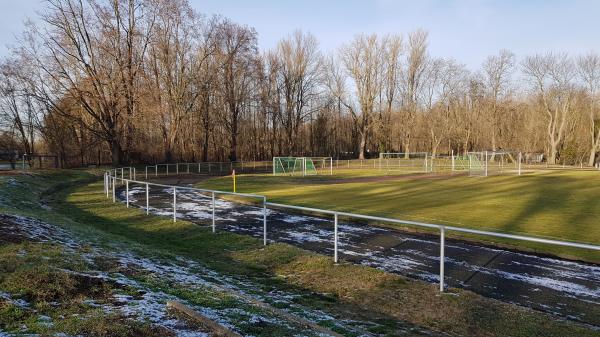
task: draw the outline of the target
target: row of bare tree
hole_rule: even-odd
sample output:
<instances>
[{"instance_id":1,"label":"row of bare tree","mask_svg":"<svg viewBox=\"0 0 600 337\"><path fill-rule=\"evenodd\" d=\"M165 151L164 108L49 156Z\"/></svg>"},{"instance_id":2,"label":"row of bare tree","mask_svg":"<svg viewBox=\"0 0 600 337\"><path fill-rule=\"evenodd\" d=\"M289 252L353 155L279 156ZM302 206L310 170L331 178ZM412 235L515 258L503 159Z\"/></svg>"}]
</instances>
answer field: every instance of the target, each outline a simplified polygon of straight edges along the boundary
<instances>
[{"instance_id":1,"label":"row of bare tree","mask_svg":"<svg viewBox=\"0 0 600 337\"><path fill-rule=\"evenodd\" d=\"M528 56L519 61L506 49L486 59L479 70L471 71L455 60L432 57L428 52L428 32L419 30L403 35L358 35L329 56L321 52L316 37L299 30L282 39L273 50L259 51L256 30L221 17L205 17L191 8L187 0L47 0L38 25L29 24L9 57L0 60L0 151L55 152L68 164L180 161L262 160L281 155L332 156L338 158L365 158L383 152L409 152L426 151L432 153L506 149L545 153L548 162L595 164L600 147L600 123L597 102L600 83L600 56L593 53L577 57L556 53Z\"/></svg>"}]
</instances>

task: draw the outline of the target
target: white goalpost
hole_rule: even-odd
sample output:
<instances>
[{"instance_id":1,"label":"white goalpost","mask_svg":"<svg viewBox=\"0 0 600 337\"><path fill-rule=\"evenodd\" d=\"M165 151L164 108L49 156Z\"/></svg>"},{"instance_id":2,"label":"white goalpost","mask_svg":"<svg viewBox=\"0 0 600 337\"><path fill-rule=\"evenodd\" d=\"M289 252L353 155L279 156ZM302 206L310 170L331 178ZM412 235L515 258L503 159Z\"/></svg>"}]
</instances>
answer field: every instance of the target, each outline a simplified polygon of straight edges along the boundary
<instances>
[{"instance_id":1,"label":"white goalpost","mask_svg":"<svg viewBox=\"0 0 600 337\"><path fill-rule=\"evenodd\" d=\"M273 175L300 175L304 176L311 175L324 174L333 175L333 162L331 157L273 157Z\"/></svg>"},{"instance_id":2,"label":"white goalpost","mask_svg":"<svg viewBox=\"0 0 600 337\"><path fill-rule=\"evenodd\" d=\"M469 168L469 176L479 176L486 177L492 175L508 174L521 175L522 171L521 167L522 165L523 157L521 152L501 151L482 151L480 152L468 152Z\"/></svg>"},{"instance_id":3,"label":"white goalpost","mask_svg":"<svg viewBox=\"0 0 600 337\"><path fill-rule=\"evenodd\" d=\"M419 172L432 172L432 163L429 162L431 158L427 152L401 153L384 152L386 153L380 153L379 160L379 170L396 171Z\"/></svg>"}]
</instances>

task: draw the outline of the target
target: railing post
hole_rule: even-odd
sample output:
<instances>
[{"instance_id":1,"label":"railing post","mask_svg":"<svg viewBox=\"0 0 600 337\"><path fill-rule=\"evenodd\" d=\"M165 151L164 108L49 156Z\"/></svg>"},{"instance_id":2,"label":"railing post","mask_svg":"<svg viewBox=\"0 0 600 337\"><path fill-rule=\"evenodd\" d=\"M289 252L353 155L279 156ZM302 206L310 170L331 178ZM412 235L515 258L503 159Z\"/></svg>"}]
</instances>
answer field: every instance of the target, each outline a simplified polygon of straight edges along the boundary
<instances>
[{"instance_id":1,"label":"railing post","mask_svg":"<svg viewBox=\"0 0 600 337\"><path fill-rule=\"evenodd\" d=\"M116 183L116 177L113 177L112 187L112 191L113 203L116 202L116 191L115 187Z\"/></svg>"},{"instance_id":2,"label":"railing post","mask_svg":"<svg viewBox=\"0 0 600 337\"><path fill-rule=\"evenodd\" d=\"M109 191L111 186L110 185L110 174L108 173L105 174L106 188L106 198L109 198Z\"/></svg>"},{"instance_id":3,"label":"railing post","mask_svg":"<svg viewBox=\"0 0 600 337\"><path fill-rule=\"evenodd\" d=\"M452 149L451 154L451 158L452 168L452 172L456 171L455 170L455 161L454 152Z\"/></svg>"},{"instance_id":4,"label":"railing post","mask_svg":"<svg viewBox=\"0 0 600 337\"><path fill-rule=\"evenodd\" d=\"M440 276L440 282L439 284L440 288L440 292L444 292L444 276L445 254L445 227L441 225L440 230L440 273L439 278Z\"/></svg>"},{"instance_id":5,"label":"railing post","mask_svg":"<svg viewBox=\"0 0 600 337\"><path fill-rule=\"evenodd\" d=\"M126 207L129 208L129 180L125 180L126 190Z\"/></svg>"},{"instance_id":6,"label":"railing post","mask_svg":"<svg viewBox=\"0 0 600 337\"><path fill-rule=\"evenodd\" d=\"M178 176L179 172L179 163L174 164L176 165L176 173Z\"/></svg>"},{"instance_id":7,"label":"railing post","mask_svg":"<svg viewBox=\"0 0 600 337\"><path fill-rule=\"evenodd\" d=\"M267 197L263 197L263 245L266 246L267 244L267 209L266 202L267 204L266 198Z\"/></svg>"},{"instance_id":8,"label":"railing post","mask_svg":"<svg viewBox=\"0 0 600 337\"><path fill-rule=\"evenodd\" d=\"M212 232L215 233L216 231L215 214L215 193L213 190L212 195Z\"/></svg>"},{"instance_id":9,"label":"railing post","mask_svg":"<svg viewBox=\"0 0 600 337\"><path fill-rule=\"evenodd\" d=\"M338 263L338 214L336 211L334 214L334 263Z\"/></svg>"},{"instance_id":10,"label":"railing post","mask_svg":"<svg viewBox=\"0 0 600 337\"><path fill-rule=\"evenodd\" d=\"M146 183L146 213L148 216L149 212L149 185L150 184Z\"/></svg>"},{"instance_id":11,"label":"railing post","mask_svg":"<svg viewBox=\"0 0 600 337\"><path fill-rule=\"evenodd\" d=\"M518 174L520 177L521 173L521 168L522 154L523 153L519 152L518 159Z\"/></svg>"},{"instance_id":12,"label":"railing post","mask_svg":"<svg viewBox=\"0 0 600 337\"><path fill-rule=\"evenodd\" d=\"M173 187L173 222L176 222L176 191L176 187Z\"/></svg>"},{"instance_id":13,"label":"railing post","mask_svg":"<svg viewBox=\"0 0 600 337\"><path fill-rule=\"evenodd\" d=\"M159 164L155 165L155 177L159 176L158 175L158 165Z\"/></svg>"},{"instance_id":14,"label":"railing post","mask_svg":"<svg viewBox=\"0 0 600 337\"><path fill-rule=\"evenodd\" d=\"M105 171L103 178L104 188L103 193L107 193L107 174Z\"/></svg>"},{"instance_id":15,"label":"railing post","mask_svg":"<svg viewBox=\"0 0 600 337\"><path fill-rule=\"evenodd\" d=\"M190 172L190 167L189 163L186 163L187 167L187 174L191 173Z\"/></svg>"},{"instance_id":16,"label":"railing post","mask_svg":"<svg viewBox=\"0 0 600 337\"><path fill-rule=\"evenodd\" d=\"M145 178L147 181L148 177L148 166L146 166L145 169Z\"/></svg>"},{"instance_id":17,"label":"railing post","mask_svg":"<svg viewBox=\"0 0 600 337\"><path fill-rule=\"evenodd\" d=\"M136 169L134 166L133 171L133 180L136 180Z\"/></svg>"}]
</instances>

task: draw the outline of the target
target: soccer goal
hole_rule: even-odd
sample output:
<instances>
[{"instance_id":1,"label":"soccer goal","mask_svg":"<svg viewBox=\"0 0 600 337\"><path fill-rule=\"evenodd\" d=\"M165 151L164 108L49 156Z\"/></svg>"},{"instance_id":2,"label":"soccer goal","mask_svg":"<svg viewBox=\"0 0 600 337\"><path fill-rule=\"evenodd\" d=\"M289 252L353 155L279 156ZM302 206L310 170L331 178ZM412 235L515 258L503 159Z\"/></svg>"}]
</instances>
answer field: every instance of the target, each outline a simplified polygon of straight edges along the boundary
<instances>
[{"instance_id":1,"label":"soccer goal","mask_svg":"<svg viewBox=\"0 0 600 337\"><path fill-rule=\"evenodd\" d=\"M522 175L521 165L523 160L521 152L501 151L483 151L481 152L469 152L467 155L469 162L469 176L481 176L486 177L492 175Z\"/></svg>"},{"instance_id":2,"label":"soccer goal","mask_svg":"<svg viewBox=\"0 0 600 337\"><path fill-rule=\"evenodd\" d=\"M327 174L331 175L333 167L332 158L330 157L273 157L273 175L300 175L304 176L308 175Z\"/></svg>"},{"instance_id":3,"label":"soccer goal","mask_svg":"<svg viewBox=\"0 0 600 337\"><path fill-rule=\"evenodd\" d=\"M432 167L430 161L429 162L430 156L425 152L417 152L413 153L380 153L379 162L379 170L395 171L418 172L431 172Z\"/></svg>"}]
</instances>

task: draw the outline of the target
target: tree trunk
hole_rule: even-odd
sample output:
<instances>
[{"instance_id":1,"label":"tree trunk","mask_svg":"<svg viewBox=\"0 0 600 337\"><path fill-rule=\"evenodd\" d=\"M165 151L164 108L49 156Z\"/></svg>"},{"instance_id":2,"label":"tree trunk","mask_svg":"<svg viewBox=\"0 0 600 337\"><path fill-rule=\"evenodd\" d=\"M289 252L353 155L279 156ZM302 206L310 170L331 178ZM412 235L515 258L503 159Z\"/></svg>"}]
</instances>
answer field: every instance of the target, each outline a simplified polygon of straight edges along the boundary
<instances>
[{"instance_id":1,"label":"tree trunk","mask_svg":"<svg viewBox=\"0 0 600 337\"><path fill-rule=\"evenodd\" d=\"M357 159L363 160L365 159L365 155L367 136L366 131L364 131L360 133L359 153L359 158Z\"/></svg>"},{"instance_id":2,"label":"tree trunk","mask_svg":"<svg viewBox=\"0 0 600 337\"><path fill-rule=\"evenodd\" d=\"M590 152L588 163L588 166L593 167L595 163L596 153L595 148L593 148Z\"/></svg>"},{"instance_id":3,"label":"tree trunk","mask_svg":"<svg viewBox=\"0 0 600 337\"><path fill-rule=\"evenodd\" d=\"M115 166L119 166L122 162L122 149L119 142L116 140L112 140L110 143L111 151L112 165Z\"/></svg>"},{"instance_id":4,"label":"tree trunk","mask_svg":"<svg viewBox=\"0 0 600 337\"><path fill-rule=\"evenodd\" d=\"M556 163L556 159L558 151L557 149L557 145L553 143L551 144L550 145L550 154L548 158L548 164L552 165Z\"/></svg>"}]
</instances>

